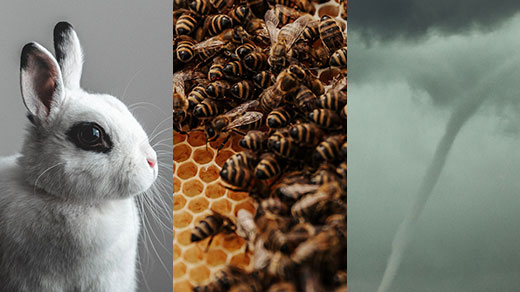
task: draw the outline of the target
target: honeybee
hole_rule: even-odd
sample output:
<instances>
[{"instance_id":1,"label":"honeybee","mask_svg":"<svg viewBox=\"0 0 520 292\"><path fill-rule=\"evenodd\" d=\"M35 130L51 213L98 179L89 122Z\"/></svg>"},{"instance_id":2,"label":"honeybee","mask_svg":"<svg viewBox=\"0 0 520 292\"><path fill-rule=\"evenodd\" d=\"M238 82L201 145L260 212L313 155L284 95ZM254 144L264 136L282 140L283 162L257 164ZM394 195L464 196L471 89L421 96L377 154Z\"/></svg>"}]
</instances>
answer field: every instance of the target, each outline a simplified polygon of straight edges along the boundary
<instances>
[{"instance_id":1,"label":"honeybee","mask_svg":"<svg viewBox=\"0 0 520 292\"><path fill-rule=\"evenodd\" d=\"M303 81L307 81L308 75L302 67L298 65L291 65L285 70L281 72L278 76L276 80L276 84L278 91L284 95L290 94L298 90Z\"/></svg>"},{"instance_id":2,"label":"honeybee","mask_svg":"<svg viewBox=\"0 0 520 292\"><path fill-rule=\"evenodd\" d=\"M242 282L246 280L246 272L239 268L234 266L228 265L223 269L217 272L213 281L208 284L204 286L197 286L193 288L193 292L222 292L229 291L230 288L238 283Z\"/></svg>"},{"instance_id":3,"label":"honeybee","mask_svg":"<svg viewBox=\"0 0 520 292\"><path fill-rule=\"evenodd\" d=\"M229 91L230 85L227 81L222 80L218 80L211 83L206 87L206 91L207 95L211 98L217 99L221 99L225 98L225 97ZM224 69L222 70L225 70L225 66Z\"/></svg>"},{"instance_id":4,"label":"honeybee","mask_svg":"<svg viewBox=\"0 0 520 292\"><path fill-rule=\"evenodd\" d=\"M292 138L288 137L286 138L281 138L277 140L268 140L268 148L274 153L282 157L287 158L294 158L297 156L299 149L297 143Z\"/></svg>"},{"instance_id":5,"label":"honeybee","mask_svg":"<svg viewBox=\"0 0 520 292\"><path fill-rule=\"evenodd\" d=\"M247 32L251 34L253 37L254 42L257 44L265 44L265 45L269 44L269 35L264 20L260 18L253 18L248 21L246 28ZM264 15L265 12L261 13L256 15Z\"/></svg>"},{"instance_id":6,"label":"honeybee","mask_svg":"<svg viewBox=\"0 0 520 292\"><path fill-rule=\"evenodd\" d=\"M243 24L246 20L250 14L250 10L249 6L241 5L242 6L238 6L230 11L228 15L232 18L235 25Z\"/></svg>"},{"instance_id":7,"label":"honeybee","mask_svg":"<svg viewBox=\"0 0 520 292\"><path fill-rule=\"evenodd\" d=\"M280 252L275 252L271 259L267 268L267 273L275 278L286 279L294 277L295 269L295 264L288 255L286 255ZM280 291L280 289L272 288L275 290L268 290L271 291Z\"/></svg>"},{"instance_id":8,"label":"honeybee","mask_svg":"<svg viewBox=\"0 0 520 292\"><path fill-rule=\"evenodd\" d=\"M225 163L222 168L220 172L220 176L224 182L231 186L225 186L226 188L237 191L247 191L250 185L253 178L253 172L243 164Z\"/></svg>"},{"instance_id":9,"label":"honeybee","mask_svg":"<svg viewBox=\"0 0 520 292\"><path fill-rule=\"evenodd\" d=\"M177 21L175 26L175 30L177 35L188 35L192 33L196 27L197 25L197 19L192 15L188 13L187 13L180 15Z\"/></svg>"},{"instance_id":10,"label":"honeybee","mask_svg":"<svg viewBox=\"0 0 520 292\"><path fill-rule=\"evenodd\" d=\"M215 81L224 78L224 70L223 72L224 65L221 63L216 63L214 62L211 66L208 72L208 79L211 81Z\"/></svg>"},{"instance_id":11,"label":"honeybee","mask_svg":"<svg viewBox=\"0 0 520 292\"><path fill-rule=\"evenodd\" d=\"M241 62L237 60L236 60L226 64L223 69L223 70L227 77L231 78L236 77L242 76L244 73L243 67Z\"/></svg>"},{"instance_id":12,"label":"honeybee","mask_svg":"<svg viewBox=\"0 0 520 292\"><path fill-rule=\"evenodd\" d=\"M302 34L302 38L308 41L312 41L316 40L319 36L319 20L312 20L314 21L310 21L304 29Z\"/></svg>"},{"instance_id":13,"label":"honeybee","mask_svg":"<svg viewBox=\"0 0 520 292\"><path fill-rule=\"evenodd\" d=\"M313 123L305 123L303 124L298 124L294 126L290 129L290 134L292 138L298 142L308 146L315 146L320 142L323 135L323 131Z\"/></svg>"},{"instance_id":14,"label":"honeybee","mask_svg":"<svg viewBox=\"0 0 520 292\"><path fill-rule=\"evenodd\" d=\"M244 57L243 60L244 67L250 71L253 72L257 72L262 70L266 68L267 64L268 56L265 54L261 52L251 52Z\"/></svg>"},{"instance_id":15,"label":"honeybee","mask_svg":"<svg viewBox=\"0 0 520 292\"><path fill-rule=\"evenodd\" d=\"M294 100L294 103L297 108L306 113L311 111L316 108L316 100L317 100L316 96L310 89L303 85L299 88L299 89Z\"/></svg>"},{"instance_id":16,"label":"honeybee","mask_svg":"<svg viewBox=\"0 0 520 292\"><path fill-rule=\"evenodd\" d=\"M218 213L213 212L213 214L207 216L196 225L191 234L191 242L198 242L210 237L210 239L208 242L207 249L210 246L213 240L214 236L220 233L233 233L236 227L234 223L227 217Z\"/></svg>"},{"instance_id":17,"label":"honeybee","mask_svg":"<svg viewBox=\"0 0 520 292\"><path fill-rule=\"evenodd\" d=\"M301 16L292 23L286 25L279 29L277 27L280 21L276 15L274 10L272 9L265 13L265 22L271 43L271 47L268 62L274 72L279 72L286 67L291 56L292 46L299 37L310 20L311 19L310 15L305 15Z\"/></svg>"},{"instance_id":18,"label":"honeybee","mask_svg":"<svg viewBox=\"0 0 520 292\"><path fill-rule=\"evenodd\" d=\"M347 67L347 47L344 47L337 50L331 55L330 60L330 65L332 66L343 67Z\"/></svg>"},{"instance_id":19,"label":"honeybee","mask_svg":"<svg viewBox=\"0 0 520 292\"><path fill-rule=\"evenodd\" d=\"M282 202L279 198L275 197L271 197L273 198L268 198L262 201L260 205L263 212L268 212L277 215L284 215L288 212L288 208L286 204Z\"/></svg>"},{"instance_id":20,"label":"honeybee","mask_svg":"<svg viewBox=\"0 0 520 292\"><path fill-rule=\"evenodd\" d=\"M296 2L296 6L301 10L313 15L315 14L316 10L313 3L309 0L299 0L297 1Z\"/></svg>"},{"instance_id":21,"label":"honeybee","mask_svg":"<svg viewBox=\"0 0 520 292\"><path fill-rule=\"evenodd\" d=\"M266 213L261 216L256 218L256 225L258 229L258 236L262 239L264 248L270 251L279 251L282 249L286 250L284 245L286 241L285 234L290 228L288 220L282 217L276 216L271 213Z\"/></svg>"},{"instance_id":22,"label":"honeybee","mask_svg":"<svg viewBox=\"0 0 520 292\"><path fill-rule=\"evenodd\" d=\"M341 48L345 45L345 38L343 33L339 25L334 19L327 15L323 15L320 20L319 29L320 37L324 44L328 49L331 53Z\"/></svg>"},{"instance_id":23,"label":"honeybee","mask_svg":"<svg viewBox=\"0 0 520 292\"><path fill-rule=\"evenodd\" d=\"M279 21L280 25L284 25L300 17L308 14L297 9L279 4L276 4L273 10L276 17Z\"/></svg>"},{"instance_id":24,"label":"honeybee","mask_svg":"<svg viewBox=\"0 0 520 292\"><path fill-rule=\"evenodd\" d=\"M249 81L247 80L243 80L232 85L230 91L231 95L239 99L252 99L254 95L255 91L254 85Z\"/></svg>"},{"instance_id":25,"label":"honeybee","mask_svg":"<svg viewBox=\"0 0 520 292\"><path fill-rule=\"evenodd\" d=\"M339 90L346 86L347 80L346 76L337 82L333 83L332 87L328 90L326 94L321 96L320 97L317 102L317 105L322 108L336 111L343 108L347 103L347 92Z\"/></svg>"},{"instance_id":26,"label":"honeybee","mask_svg":"<svg viewBox=\"0 0 520 292\"><path fill-rule=\"evenodd\" d=\"M252 78L255 85L256 86L259 88L266 88L270 86L274 83L274 76L271 72L267 71L262 71L257 74Z\"/></svg>"},{"instance_id":27,"label":"honeybee","mask_svg":"<svg viewBox=\"0 0 520 292\"><path fill-rule=\"evenodd\" d=\"M219 14L217 15L212 15L207 17L204 24L204 28L209 34L211 36L217 35L223 31L232 27L232 19L228 16L223 14Z\"/></svg>"},{"instance_id":28,"label":"honeybee","mask_svg":"<svg viewBox=\"0 0 520 292\"><path fill-rule=\"evenodd\" d=\"M176 55L178 60L185 63L191 61L195 55L194 47L195 43L195 41L189 37L187 36L180 36L177 38L177 42Z\"/></svg>"},{"instance_id":29,"label":"honeybee","mask_svg":"<svg viewBox=\"0 0 520 292\"><path fill-rule=\"evenodd\" d=\"M275 155L271 153L265 153L261 158L255 169L255 174L256 178L262 180L271 178L275 176L280 175L282 168L279 161Z\"/></svg>"},{"instance_id":30,"label":"honeybee","mask_svg":"<svg viewBox=\"0 0 520 292\"><path fill-rule=\"evenodd\" d=\"M343 192L338 182L334 182L322 185L315 193L307 195L295 203L291 208L291 214L297 218L300 218L314 224L324 224L327 218L332 214L346 214L346 204L337 198L332 198L335 197L342 196ZM323 192L319 190L323 188L329 188Z\"/></svg>"},{"instance_id":31,"label":"honeybee","mask_svg":"<svg viewBox=\"0 0 520 292\"><path fill-rule=\"evenodd\" d=\"M283 98L283 93L279 91L277 86L274 84L265 89L259 96L260 100L260 105L263 111L268 112L277 107L278 107L281 102Z\"/></svg>"},{"instance_id":32,"label":"honeybee","mask_svg":"<svg viewBox=\"0 0 520 292\"><path fill-rule=\"evenodd\" d=\"M223 114L216 117L206 123L205 132L208 138L208 141L214 141L219 137L221 133L231 131L244 135L245 134L237 130L247 130L251 128L260 127L263 114L255 111L248 111L249 109L257 106L259 101L253 100L244 103ZM228 135L225 141L220 145L219 150L226 143L230 136Z\"/></svg>"},{"instance_id":33,"label":"honeybee","mask_svg":"<svg viewBox=\"0 0 520 292\"><path fill-rule=\"evenodd\" d=\"M222 34L217 36L213 37L203 41L192 46L194 51L198 53L200 58L204 62L208 60L220 52L228 44L228 40L224 39Z\"/></svg>"},{"instance_id":34,"label":"honeybee","mask_svg":"<svg viewBox=\"0 0 520 292\"><path fill-rule=\"evenodd\" d=\"M182 128L181 124L186 118L189 105L188 101L185 95L185 81L192 77L191 71L183 70L177 72L173 74L173 128L178 132L185 134L185 132L180 128Z\"/></svg>"},{"instance_id":35,"label":"honeybee","mask_svg":"<svg viewBox=\"0 0 520 292\"><path fill-rule=\"evenodd\" d=\"M320 232L306 241L300 244L291 255L291 260L297 264L301 264L308 261L312 259L312 257L319 253L323 253L328 251L332 248L340 244L332 232L327 230Z\"/></svg>"},{"instance_id":36,"label":"honeybee","mask_svg":"<svg viewBox=\"0 0 520 292\"><path fill-rule=\"evenodd\" d=\"M308 183L304 181L299 182L289 183L281 183L276 189L275 187L275 192L278 198L279 198L283 201L291 201L293 202L299 199L306 194L316 191L320 187L317 185Z\"/></svg>"},{"instance_id":37,"label":"honeybee","mask_svg":"<svg viewBox=\"0 0 520 292\"><path fill-rule=\"evenodd\" d=\"M219 34L194 45L192 49L197 53L203 62L207 61L221 51L225 49L226 50L233 51L234 49L235 43L242 43L246 40L250 38L250 35L241 27L239 26L234 28L230 28L225 30Z\"/></svg>"},{"instance_id":38,"label":"honeybee","mask_svg":"<svg viewBox=\"0 0 520 292\"><path fill-rule=\"evenodd\" d=\"M257 50L257 46L252 43L245 43L245 44L238 46L235 51L235 55L241 60L248 54Z\"/></svg>"},{"instance_id":39,"label":"honeybee","mask_svg":"<svg viewBox=\"0 0 520 292\"><path fill-rule=\"evenodd\" d=\"M313 76L309 76L308 85L312 92L317 96L321 96L325 91L324 86L321 80L320 79Z\"/></svg>"},{"instance_id":40,"label":"honeybee","mask_svg":"<svg viewBox=\"0 0 520 292\"><path fill-rule=\"evenodd\" d=\"M198 118L207 118L215 116L221 114L223 110L223 105L209 98L206 98L201 102L194 107L193 111L193 115Z\"/></svg>"},{"instance_id":41,"label":"honeybee","mask_svg":"<svg viewBox=\"0 0 520 292\"><path fill-rule=\"evenodd\" d=\"M338 160L342 157L342 153L341 148L345 140L345 135L335 135L334 136L330 136L322 142L316 147L316 151L317 157L327 161L333 161Z\"/></svg>"},{"instance_id":42,"label":"honeybee","mask_svg":"<svg viewBox=\"0 0 520 292\"><path fill-rule=\"evenodd\" d=\"M257 161L255 157L248 153L244 152L240 152L233 155L227 159L223 166L223 168L227 166L243 166L247 168L247 169L251 169L256 165Z\"/></svg>"},{"instance_id":43,"label":"honeybee","mask_svg":"<svg viewBox=\"0 0 520 292\"><path fill-rule=\"evenodd\" d=\"M267 138L265 133L261 131L253 130L251 131L250 131L240 140L239 144L242 148L250 150L254 152L259 152L266 147Z\"/></svg>"},{"instance_id":44,"label":"honeybee","mask_svg":"<svg viewBox=\"0 0 520 292\"><path fill-rule=\"evenodd\" d=\"M331 165L327 164L322 164L318 169L312 176L310 180L312 184L321 185L335 181L338 181L338 177L336 176L336 172Z\"/></svg>"},{"instance_id":45,"label":"honeybee","mask_svg":"<svg viewBox=\"0 0 520 292\"><path fill-rule=\"evenodd\" d=\"M236 233L240 236L244 238L248 241L248 244L254 242L256 237L257 232L257 228L255 223L253 214L245 209L240 209L237 213L237 222L236 227L237 225Z\"/></svg>"},{"instance_id":46,"label":"honeybee","mask_svg":"<svg viewBox=\"0 0 520 292\"><path fill-rule=\"evenodd\" d=\"M280 140L280 139L284 139L290 137L289 131L291 130L288 128L280 128L270 134L270 135L267 142L268 144L273 143Z\"/></svg>"},{"instance_id":47,"label":"honeybee","mask_svg":"<svg viewBox=\"0 0 520 292\"><path fill-rule=\"evenodd\" d=\"M290 109L286 107L279 107L270 112L267 117L267 123L268 127L272 129L275 128L280 128L284 127L289 123L290 123L292 119L294 116L294 110Z\"/></svg>"},{"instance_id":48,"label":"honeybee","mask_svg":"<svg viewBox=\"0 0 520 292\"><path fill-rule=\"evenodd\" d=\"M287 254L291 254L298 245L311 237L315 235L316 231L313 225L308 223L299 223L292 227L292 228L286 235L284 244L280 250L283 253Z\"/></svg>"},{"instance_id":49,"label":"honeybee","mask_svg":"<svg viewBox=\"0 0 520 292\"><path fill-rule=\"evenodd\" d=\"M189 8L194 11L200 15L206 15L210 12L211 8L209 0L191 0L193 1L189 2ZM186 0L188 1L190 0Z\"/></svg>"},{"instance_id":50,"label":"honeybee","mask_svg":"<svg viewBox=\"0 0 520 292\"><path fill-rule=\"evenodd\" d=\"M327 109L316 109L311 112L310 112L308 116L310 120L311 120L319 126L323 128L330 129L341 129L343 126L342 122L338 114L335 112L331 110Z\"/></svg>"},{"instance_id":51,"label":"honeybee","mask_svg":"<svg viewBox=\"0 0 520 292\"><path fill-rule=\"evenodd\" d=\"M192 109L198 104L202 102L205 98L208 98L206 91L206 87L204 85L200 84L196 85L188 95L187 98L189 104L189 108Z\"/></svg>"}]
</instances>

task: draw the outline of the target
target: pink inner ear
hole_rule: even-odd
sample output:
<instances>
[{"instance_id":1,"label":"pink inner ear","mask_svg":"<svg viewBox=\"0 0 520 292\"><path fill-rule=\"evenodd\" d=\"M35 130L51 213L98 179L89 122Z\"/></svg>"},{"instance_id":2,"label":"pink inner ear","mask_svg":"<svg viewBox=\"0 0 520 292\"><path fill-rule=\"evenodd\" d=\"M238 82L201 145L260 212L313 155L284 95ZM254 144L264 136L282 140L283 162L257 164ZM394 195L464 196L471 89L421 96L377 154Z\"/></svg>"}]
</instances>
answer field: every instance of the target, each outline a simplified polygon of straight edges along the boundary
<instances>
[{"instance_id":1,"label":"pink inner ear","mask_svg":"<svg viewBox=\"0 0 520 292\"><path fill-rule=\"evenodd\" d=\"M38 59L31 60L37 63L30 75L34 76L33 82L36 95L44 106L47 114L50 113L51 106L54 96L56 88L56 79L58 74L55 69L52 65L52 61L48 59L45 55L40 55Z\"/></svg>"}]
</instances>

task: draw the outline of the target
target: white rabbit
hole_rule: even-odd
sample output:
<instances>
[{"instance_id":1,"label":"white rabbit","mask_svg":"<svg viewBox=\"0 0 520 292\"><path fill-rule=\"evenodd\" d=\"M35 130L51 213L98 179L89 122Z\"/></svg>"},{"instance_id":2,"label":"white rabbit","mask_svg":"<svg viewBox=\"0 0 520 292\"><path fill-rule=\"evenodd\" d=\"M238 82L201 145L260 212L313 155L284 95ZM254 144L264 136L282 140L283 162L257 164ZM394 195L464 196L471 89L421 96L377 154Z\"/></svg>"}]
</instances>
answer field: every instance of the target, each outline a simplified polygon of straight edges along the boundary
<instances>
[{"instance_id":1,"label":"white rabbit","mask_svg":"<svg viewBox=\"0 0 520 292\"><path fill-rule=\"evenodd\" d=\"M158 173L157 158L143 129L123 103L111 95L89 93L80 88L83 58L82 51L77 35L70 24L61 21L54 29L54 41L56 58L38 43L29 43L22 49L20 75L21 89L30 122L22 150L17 156L0 159L0 291L81 291L112 292L136 290L136 261L137 245L140 223L134 197L145 191L154 183Z\"/></svg>"}]
</instances>

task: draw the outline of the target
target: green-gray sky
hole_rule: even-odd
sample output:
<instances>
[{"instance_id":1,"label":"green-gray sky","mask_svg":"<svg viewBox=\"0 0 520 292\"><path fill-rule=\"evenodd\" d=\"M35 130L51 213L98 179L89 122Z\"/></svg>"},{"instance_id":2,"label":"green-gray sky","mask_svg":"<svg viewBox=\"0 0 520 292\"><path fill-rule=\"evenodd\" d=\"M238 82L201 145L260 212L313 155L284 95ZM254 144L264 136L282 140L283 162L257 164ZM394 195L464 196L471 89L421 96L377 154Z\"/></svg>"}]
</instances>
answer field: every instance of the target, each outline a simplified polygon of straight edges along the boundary
<instances>
[{"instance_id":1,"label":"green-gray sky","mask_svg":"<svg viewBox=\"0 0 520 292\"><path fill-rule=\"evenodd\" d=\"M418 223L418 228L405 255L391 291L520 291L520 181L517 177L520 173L520 86L520 16L516 2L495 3L475 1L464 10L459 4L450 11L447 1L439 1L436 7L406 10L401 21L392 17L373 18L365 4L350 3L349 42L349 286L351 292L376 290L383 274L394 234L415 196L452 112L461 104L484 95L484 103L462 128L455 141L437 185ZM406 4L416 8L425 1L395 1L395 7ZM431 18L441 12L445 13L445 19ZM385 14L392 15L393 10L385 10Z\"/></svg>"}]
</instances>

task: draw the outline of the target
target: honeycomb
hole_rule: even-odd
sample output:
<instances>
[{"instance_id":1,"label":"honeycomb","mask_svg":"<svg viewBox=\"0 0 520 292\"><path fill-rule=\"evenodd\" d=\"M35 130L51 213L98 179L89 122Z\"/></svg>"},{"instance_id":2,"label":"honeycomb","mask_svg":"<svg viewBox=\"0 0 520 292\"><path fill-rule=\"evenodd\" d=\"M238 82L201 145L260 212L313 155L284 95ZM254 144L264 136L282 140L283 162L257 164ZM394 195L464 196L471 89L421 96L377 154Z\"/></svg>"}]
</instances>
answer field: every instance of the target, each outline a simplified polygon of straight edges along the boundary
<instances>
[{"instance_id":1,"label":"honeycomb","mask_svg":"<svg viewBox=\"0 0 520 292\"><path fill-rule=\"evenodd\" d=\"M218 145L222 142L222 139L209 143L206 148L206 139L203 132L192 132L188 135L183 135L173 131L173 276L173 291L177 292L192 291L193 287L206 282L217 271L230 264L244 268L248 268L251 262L251 253L245 254L246 241L234 233L230 234L219 234L215 236L211 245L207 247L209 238L196 243L191 242L190 235L196 224L214 211L227 216L234 221L238 211L243 208L255 214L255 207L253 201L247 193L228 190L220 185L221 181L219 174L220 168L227 159L238 151L242 150L238 143L240 136L233 136L226 144L223 149L217 152Z\"/></svg>"}]
</instances>

